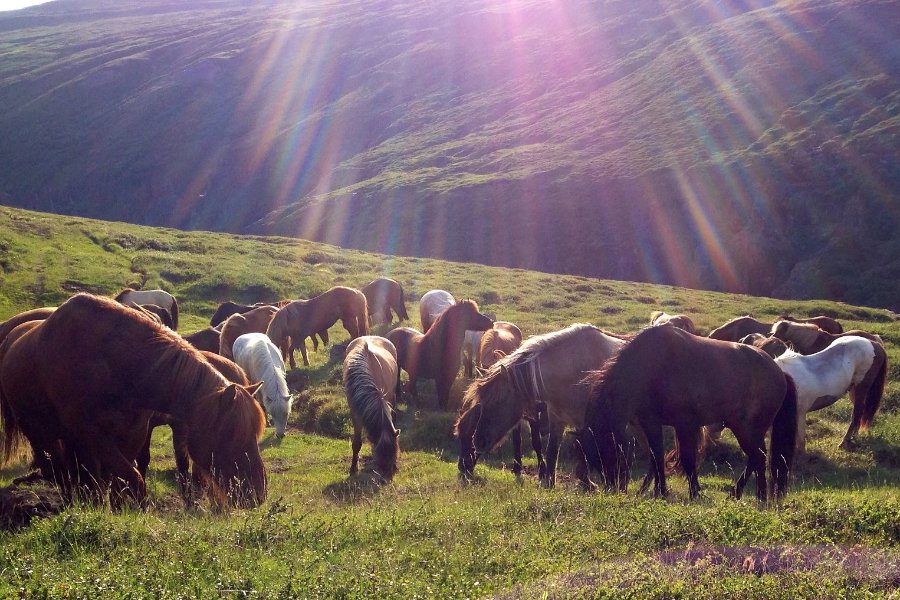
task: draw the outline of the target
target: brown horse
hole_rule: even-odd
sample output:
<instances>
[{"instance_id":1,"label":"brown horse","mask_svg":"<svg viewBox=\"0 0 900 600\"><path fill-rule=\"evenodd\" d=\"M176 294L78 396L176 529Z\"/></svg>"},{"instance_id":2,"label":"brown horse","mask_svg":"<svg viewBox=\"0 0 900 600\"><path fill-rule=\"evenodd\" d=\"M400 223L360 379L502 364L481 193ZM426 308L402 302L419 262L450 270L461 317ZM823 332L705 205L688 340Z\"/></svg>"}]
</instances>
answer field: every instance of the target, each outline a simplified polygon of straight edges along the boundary
<instances>
[{"instance_id":1,"label":"brown horse","mask_svg":"<svg viewBox=\"0 0 900 600\"><path fill-rule=\"evenodd\" d=\"M491 329L487 330L482 336L478 349L478 366L482 369L488 369L500 359L513 352L521 345L523 337L520 329L514 323L503 321L496 321Z\"/></svg>"},{"instance_id":2,"label":"brown horse","mask_svg":"<svg viewBox=\"0 0 900 600\"><path fill-rule=\"evenodd\" d=\"M740 339L739 343L753 346L759 348L774 359L783 354L788 350L787 344L783 341L775 337L767 336L763 334L754 333Z\"/></svg>"},{"instance_id":3,"label":"brown horse","mask_svg":"<svg viewBox=\"0 0 900 600\"><path fill-rule=\"evenodd\" d=\"M173 295L161 289L149 290L137 290L130 288L126 288L120 292L115 296L114 300L123 304L130 302L140 305L152 304L160 307L168 311L171 316L172 324L171 329L176 330L178 327L179 315L178 303Z\"/></svg>"},{"instance_id":4,"label":"brown horse","mask_svg":"<svg viewBox=\"0 0 900 600\"><path fill-rule=\"evenodd\" d=\"M797 393L792 379L783 373L771 358L757 348L695 336L673 327L651 327L639 333L601 370L585 379L592 387L583 429L579 432L578 443L587 465L603 474L608 488L617 485L624 492L628 479L625 427L630 423L637 425L646 437L650 453L649 473L655 481L655 494L666 496L662 425L675 427L682 467L688 479L691 499L698 495L696 452L702 425L723 422L731 429L748 458L746 467L736 483L735 494L739 498L751 473L756 475L758 500L766 501L766 432L772 428L771 466L775 496L783 496L793 458L797 427Z\"/></svg>"},{"instance_id":5,"label":"brown horse","mask_svg":"<svg viewBox=\"0 0 900 600\"><path fill-rule=\"evenodd\" d=\"M189 477L190 458L188 448L188 427L183 423L164 413L154 412L150 420L145 443L137 459L137 469L145 479L150 460L150 449L153 429L162 425L167 425L171 427L174 456L176 463L176 480L179 486L181 495L186 505L192 505L201 482L199 472L195 472L193 480ZM234 362L221 356L215 352L201 351L201 353L211 365L229 381L246 388L251 388L250 383L245 372Z\"/></svg>"},{"instance_id":6,"label":"brown horse","mask_svg":"<svg viewBox=\"0 0 900 600\"><path fill-rule=\"evenodd\" d=\"M233 345L236 339L242 335L249 333L265 333L279 309L271 306L262 306L242 314L234 314L227 319L222 327L218 352L223 357L233 359Z\"/></svg>"},{"instance_id":7,"label":"brown horse","mask_svg":"<svg viewBox=\"0 0 900 600\"><path fill-rule=\"evenodd\" d=\"M127 302L122 303L123 305L133 309L162 325L174 330L171 314L165 309L157 305L149 304L140 305L128 300Z\"/></svg>"},{"instance_id":8,"label":"brown horse","mask_svg":"<svg viewBox=\"0 0 900 600\"><path fill-rule=\"evenodd\" d=\"M151 411L167 413L188 425L188 452L215 501L255 507L266 498L266 475L257 444L265 424L263 414L248 389L231 384L179 335L108 299L79 293L68 300L44 321L20 326L30 328L12 341L8 338L0 351L0 409L5 427L4 457L12 457L25 438L29 441L35 457L44 456L45 477L57 481L69 495L75 482L95 493L109 491L116 502L129 498L142 502L146 494L144 479L133 465L145 441Z\"/></svg>"},{"instance_id":9,"label":"brown horse","mask_svg":"<svg viewBox=\"0 0 900 600\"><path fill-rule=\"evenodd\" d=\"M395 402L395 391L399 373L396 350L393 344L385 338L367 335L356 338L348 344L343 365L343 382L354 428L352 443L352 458L349 474L354 475L358 469L358 458L362 443L363 429L373 447L372 452L377 472L389 481L397 471L397 463L400 451L398 438L400 433L394 426L392 413Z\"/></svg>"},{"instance_id":10,"label":"brown horse","mask_svg":"<svg viewBox=\"0 0 900 600\"><path fill-rule=\"evenodd\" d=\"M57 309L54 307L47 307L43 308L39 308L26 311L13 316L0 324L0 343L2 343L13 329L23 323L33 321L42 321L52 314Z\"/></svg>"},{"instance_id":11,"label":"brown horse","mask_svg":"<svg viewBox=\"0 0 900 600\"><path fill-rule=\"evenodd\" d=\"M419 378L435 380L439 407L445 410L449 405L449 396L451 387L459 371L461 363L461 352L466 330L483 331L491 328L493 323L488 317L480 313L477 304L471 300L464 300L447 308L437 319L428 331L423 334L412 328L397 328L388 333L387 338L396 346L400 366L409 375L408 390L415 402L419 402L416 385Z\"/></svg>"},{"instance_id":12,"label":"brown horse","mask_svg":"<svg viewBox=\"0 0 900 600\"><path fill-rule=\"evenodd\" d=\"M293 355L292 341L300 340L298 346L305 366L309 365L306 348L305 339L317 332L325 331L339 320L351 336L351 340L368 333L368 312L366 296L358 290L337 285L320 295L308 300L295 300L280 309L271 322L266 333L275 345L281 350L284 362L289 362L292 368L297 367Z\"/></svg>"},{"instance_id":13,"label":"brown horse","mask_svg":"<svg viewBox=\"0 0 900 600\"><path fill-rule=\"evenodd\" d=\"M688 316L680 314L678 315L671 315L662 311L653 311L650 316L650 322L652 326L667 324L677 327L692 334L697 334L696 328L693 322Z\"/></svg>"},{"instance_id":14,"label":"brown horse","mask_svg":"<svg viewBox=\"0 0 900 600\"><path fill-rule=\"evenodd\" d=\"M192 334L184 336L184 339L198 350L203 351L218 353L220 348L221 338L221 330L211 327L209 327Z\"/></svg>"},{"instance_id":15,"label":"brown horse","mask_svg":"<svg viewBox=\"0 0 900 600\"><path fill-rule=\"evenodd\" d=\"M882 338L878 335L859 330L853 330L835 335L822 330L817 325L782 320L774 323L771 327L770 335L790 344L796 352L806 355L813 354L825 349L835 340L844 336L856 336L865 338L884 347Z\"/></svg>"},{"instance_id":16,"label":"brown horse","mask_svg":"<svg viewBox=\"0 0 900 600\"><path fill-rule=\"evenodd\" d=\"M797 318L787 315L781 315L775 321L782 320L803 323L807 323L815 325L824 331L836 335L843 333L843 326L836 320L834 318L822 315L809 318Z\"/></svg>"},{"instance_id":17,"label":"brown horse","mask_svg":"<svg viewBox=\"0 0 900 600\"><path fill-rule=\"evenodd\" d=\"M763 322L749 316L743 316L731 320L710 332L707 337L711 339L732 342L737 342L742 338L753 333L768 334L772 324Z\"/></svg>"},{"instance_id":18,"label":"brown horse","mask_svg":"<svg viewBox=\"0 0 900 600\"><path fill-rule=\"evenodd\" d=\"M409 320L405 305L402 286L396 281L388 278L379 277L360 289L367 299L368 311L372 324L383 323L390 324L392 320L392 309L399 321Z\"/></svg>"}]
</instances>

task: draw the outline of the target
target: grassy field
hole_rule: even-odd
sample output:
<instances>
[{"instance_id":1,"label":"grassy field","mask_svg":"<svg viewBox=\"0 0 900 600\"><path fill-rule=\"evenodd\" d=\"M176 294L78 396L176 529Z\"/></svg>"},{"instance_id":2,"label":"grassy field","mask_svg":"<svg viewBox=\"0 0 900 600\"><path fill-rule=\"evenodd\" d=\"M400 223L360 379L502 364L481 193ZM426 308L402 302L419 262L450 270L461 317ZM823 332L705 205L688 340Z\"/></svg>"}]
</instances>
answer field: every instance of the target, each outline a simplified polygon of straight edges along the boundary
<instances>
[{"instance_id":1,"label":"grassy field","mask_svg":"<svg viewBox=\"0 0 900 600\"><path fill-rule=\"evenodd\" d=\"M900 578L900 324L891 312L824 301L789 302L684 289L362 253L296 240L173 231L0 208L0 319L27 308L57 304L78 290L112 294L127 285L162 286L180 298L183 334L202 328L221 300L253 301L308 297L337 284L360 286L383 274L403 283L411 316L421 293L436 287L478 300L483 309L519 324L528 336L584 320L622 334L640 329L653 309L688 313L703 331L743 313L769 319L786 310L796 315L831 314L848 326L878 333L886 340L891 364L885 398L874 427L851 454L836 449L850 416L847 400L809 417L808 453L797 462L792 491L782 505L761 507L751 497L735 502L727 492L744 460L728 434L703 464L701 499L689 503L685 481L675 477L669 500L579 491L563 462L559 487L548 491L537 486L533 457L525 458L528 475L519 481L510 473L511 451L508 446L478 466L474 484L457 478L457 450L450 432L455 413L435 410L433 385L422 385L423 408L401 407L401 471L390 485L378 486L366 472L349 479L349 419L339 380L340 360L323 351L310 355L312 366L289 372L290 385L303 393L291 416L291 430L280 444L269 429L261 442L270 482L269 499L260 509L219 514L200 509L186 514L177 496L169 431L157 430L149 476L150 509L113 513L101 507L75 507L16 531L0 532L0 593L1 597L226 598L313 597L634 597L745 598L896 597ZM18 462L0 470L0 486L26 471ZM344 342L347 333L335 326L331 339ZM453 392L458 401L466 382L460 378Z\"/></svg>"}]
</instances>

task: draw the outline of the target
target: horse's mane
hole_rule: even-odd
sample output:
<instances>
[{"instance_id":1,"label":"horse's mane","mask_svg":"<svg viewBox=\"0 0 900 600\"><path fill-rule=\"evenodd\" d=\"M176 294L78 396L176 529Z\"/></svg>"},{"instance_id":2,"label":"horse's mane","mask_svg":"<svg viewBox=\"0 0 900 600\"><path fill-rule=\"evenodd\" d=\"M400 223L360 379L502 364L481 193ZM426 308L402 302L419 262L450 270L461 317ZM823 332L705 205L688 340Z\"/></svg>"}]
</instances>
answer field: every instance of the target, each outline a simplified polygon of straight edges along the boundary
<instances>
[{"instance_id":1,"label":"horse's mane","mask_svg":"<svg viewBox=\"0 0 900 600\"><path fill-rule=\"evenodd\" d=\"M394 428L389 405L383 394L379 389L371 372L368 360L369 351L366 347L355 353L348 359L346 377L347 397L352 409L360 418L371 443L376 445L387 430L393 436Z\"/></svg>"},{"instance_id":2,"label":"horse's mane","mask_svg":"<svg viewBox=\"0 0 900 600\"><path fill-rule=\"evenodd\" d=\"M451 318L451 316L457 311L463 310L463 307L467 307L479 313L479 308L476 302L470 299L466 299L460 301L444 310L435 320L429 330L424 334L427 339L445 339Z\"/></svg>"},{"instance_id":3,"label":"horse's mane","mask_svg":"<svg viewBox=\"0 0 900 600\"><path fill-rule=\"evenodd\" d=\"M272 355L271 348L267 345L259 344L253 346L254 355L250 359L256 362L256 366L262 366L263 373L261 378L265 392L267 397L274 399L288 397L290 394L286 381L286 377L283 368L279 368L278 364L282 358L276 348L275 356L279 357L277 361Z\"/></svg>"},{"instance_id":4,"label":"horse's mane","mask_svg":"<svg viewBox=\"0 0 900 600\"><path fill-rule=\"evenodd\" d=\"M140 291L130 287L126 287L126 288L120 291L113 299L117 302L121 302L122 298L129 293L138 291Z\"/></svg>"}]
</instances>

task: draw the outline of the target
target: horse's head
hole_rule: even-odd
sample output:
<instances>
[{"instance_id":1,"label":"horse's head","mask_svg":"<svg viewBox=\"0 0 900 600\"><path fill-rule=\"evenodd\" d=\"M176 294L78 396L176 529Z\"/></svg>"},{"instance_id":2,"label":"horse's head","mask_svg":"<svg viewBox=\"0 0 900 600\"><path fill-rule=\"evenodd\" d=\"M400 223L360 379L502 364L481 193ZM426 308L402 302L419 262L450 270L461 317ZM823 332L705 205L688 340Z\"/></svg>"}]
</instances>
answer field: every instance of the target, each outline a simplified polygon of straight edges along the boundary
<instances>
[{"instance_id":1,"label":"horse's head","mask_svg":"<svg viewBox=\"0 0 900 600\"><path fill-rule=\"evenodd\" d=\"M284 437L286 429L289 414L294 400L294 396L278 392L274 397L270 397L268 393L262 394L263 400L263 407L272 424L275 429L276 437L280 439ZM264 383L260 381L260 386Z\"/></svg>"},{"instance_id":2,"label":"horse's head","mask_svg":"<svg viewBox=\"0 0 900 600\"><path fill-rule=\"evenodd\" d=\"M772 327L770 332L770 336L778 338L784 340L786 340L790 326L790 322L786 320L779 320L774 323Z\"/></svg>"},{"instance_id":3,"label":"horse's head","mask_svg":"<svg viewBox=\"0 0 900 600\"><path fill-rule=\"evenodd\" d=\"M489 317L479 312L478 304L472 300L463 300L456 305L460 315L460 321L464 323L464 330L483 331L487 331L493 327L493 320Z\"/></svg>"},{"instance_id":4,"label":"horse's head","mask_svg":"<svg viewBox=\"0 0 900 600\"><path fill-rule=\"evenodd\" d=\"M372 454L376 464L376 469L379 474L389 481L398 471L398 463L400 451L399 444L399 440L400 430L392 426L382 432L379 442L373 448Z\"/></svg>"}]
</instances>

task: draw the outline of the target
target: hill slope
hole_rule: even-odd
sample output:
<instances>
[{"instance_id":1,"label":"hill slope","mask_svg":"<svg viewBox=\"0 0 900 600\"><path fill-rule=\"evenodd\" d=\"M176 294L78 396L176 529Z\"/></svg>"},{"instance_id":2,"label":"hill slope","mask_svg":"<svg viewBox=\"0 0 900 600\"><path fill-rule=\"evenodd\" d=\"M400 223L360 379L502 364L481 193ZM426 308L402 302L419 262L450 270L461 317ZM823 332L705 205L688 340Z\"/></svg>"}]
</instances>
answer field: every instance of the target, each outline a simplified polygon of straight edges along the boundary
<instances>
[{"instance_id":1,"label":"hill slope","mask_svg":"<svg viewBox=\"0 0 900 600\"><path fill-rule=\"evenodd\" d=\"M793 297L827 297L896 308L900 290L897 135L900 124L900 7L886 0L733 1L495 1L259 3L193 0L184 3L62 0L0 18L0 162L0 198L7 204L150 224L294 235L370 250Z\"/></svg>"}]
</instances>

